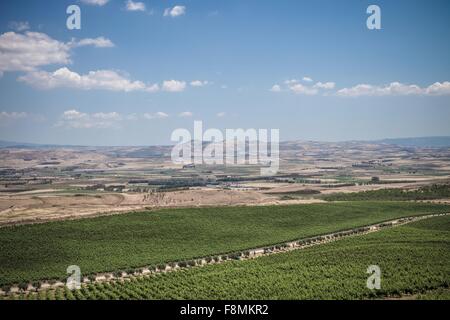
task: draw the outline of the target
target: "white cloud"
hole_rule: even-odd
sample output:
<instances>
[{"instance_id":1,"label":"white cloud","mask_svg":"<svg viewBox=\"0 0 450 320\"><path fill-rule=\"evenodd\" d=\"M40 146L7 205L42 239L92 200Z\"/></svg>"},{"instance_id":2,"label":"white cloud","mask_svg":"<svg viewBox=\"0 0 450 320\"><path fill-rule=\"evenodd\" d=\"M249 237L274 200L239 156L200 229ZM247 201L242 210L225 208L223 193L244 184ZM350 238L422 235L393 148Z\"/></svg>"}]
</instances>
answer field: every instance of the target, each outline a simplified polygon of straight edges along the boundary
<instances>
[{"instance_id":1,"label":"white cloud","mask_svg":"<svg viewBox=\"0 0 450 320\"><path fill-rule=\"evenodd\" d=\"M295 84L299 82L297 79L293 79L289 80L285 80L287 81L283 82L287 85L291 85Z\"/></svg>"},{"instance_id":2,"label":"white cloud","mask_svg":"<svg viewBox=\"0 0 450 320\"><path fill-rule=\"evenodd\" d=\"M121 120L122 118L120 114L116 112L111 112L107 113L99 112L101 113L96 113L92 114L92 118L96 119L107 120Z\"/></svg>"},{"instance_id":3,"label":"white cloud","mask_svg":"<svg viewBox=\"0 0 450 320\"><path fill-rule=\"evenodd\" d=\"M168 117L170 116L166 113L162 112L157 112L153 114L147 113L144 114L144 118L149 120L156 119L163 119Z\"/></svg>"},{"instance_id":4,"label":"white cloud","mask_svg":"<svg viewBox=\"0 0 450 320\"><path fill-rule=\"evenodd\" d=\"M180 92L185 90L186 86L186 82L182 81L173 80L163 81L163 85L162 87L164 91L173 92Z\"/></svg>"},{"instance_id":5,"label":"white cloud","mask_svg":"<svg viewBox=\"0 0 450 320\"><path fill-rule=\"evenodd\" d=\"M210 83L207 81L195 80L190 82L190 85L194 87L202 87L207 85Z\"/></svg>"},{"instance_id":6,"label":"white cloud","mask_svg":"<svg viewBox=\"0 0 450 320\"><path fill-rule=\"evenodd\" d=\"M297 94L310 95L315 95L318 93L318 89L305 86L299 83L295 84L293 84L289 86L289 89L293 92Z\"/></svg>"},{"instance_id":7,"label":"white cloud","mask_svg":"<svg viewBox=\"0 0 450 320\"><path fill-rule=\"evenodd\" d=\"M131 91L145 91L146 89L153 88L153 86L147 87L142 81L132 81L112 70L105 70L91 71L87 74L81 75L75 72L71 71L67 68L63 67L52 73L44 71L34 71L20 77L19 80L39 89L50 89L62 87L70 88L74 88L86 90L100 89L105 90L130 92Z\"/></svg>"},{"instance_id":8,"label":"white cloud","mask_svg":"<svg viewBox=\"0 0 450 320\"><path fill-rule=\"evenodd\" d=\"M386 96L395 95L399 96L412 95L450 95L450 82L441 82L437 82L427 87L423 88L419 86L414 84L410 85L404 84L397 82L393 82L387 85L383 86L379 86L367 84L359 84L355 86L348 88L339 89L336 95L346 97L373 96Z\"/></svg>"},{"instance_id":9,"label":"white cloud","mask_svg":"<svg viewBox=\"0 0 450 320\"><path fill-rule=\"evenodd\" d=\"M440 82L436 82L426 88L426 93L432 95L449 95L450 93L450 82L446 81L441 83Z\"/></svg>"},{"instance_id":10,"label":"white cloud","mask_svg":"<svg viewBox=\"0 0 450 320\"><path fill-rule=\"evenodd\" d=\"M218 114L217 112L217 117L223 117L227 114L224 112L219 112Z\"/></svg>"},{"instance_id":11,"label":"white cloud","mask_svg":"<svg viewBox=\"0 0 450 320\"><path fill-rule=\"evenodd\" d=\"M90 5L102 6L108 3L110 1L108 0L80 0L84 3Z\"/></svg>"},{"instance_id":12,"label":"white cloud","mask_svg":"<svg viewBox=\"0 0 450 320\"><path fill-rule=\"evenodd\" d=\"M46 90L60 88L71 88L83 90L103 90L127 92L140 91L152 93L162 90L169 92L180 92L185 90L186 86L186 82L182 81L172 80L164 81L162 85L156 84L147 84L138 80L135 81L128 79L128 77L113 70L103 70L91 71L86 74L79 74L64 67L53 72L41 71L31 71L18 78L19 81L27 84L38 89Z\"/></svg>"},{"instance_id":13,"label":"white cloud","mask_svg":"<svg viewBox=\"0 0 450 320\"><path fill-rule=\"evenodd\" d=\"M324 82L326 83L318 82L314 85L310 84L306 85L305 84L301 84L299 80L295 79L285 80L284 83L286 89L297 94L308 95L315 95L319 94L323 90L329 90L335 88L335 82ZM271 90L273 92L278 92L283 91L282 87L278 85L274 85ZM308 77L303 77L302 81L309 82L314 81Z\"/></svg>"},{"instance_id":14,"label":"white cloud","mask_svg":"<svg viewBox=\"0 0 450 320\"><path fill-rule=\"evenodd\" d=\"M179 115L177 116L182 117L192 117L193 115L193 113L188 111L184 112L179 113Z\"/></svg>"},{"instance_id":15,"label":"white cloud","mask_svg":"<svg viewBox=\"0 0 450 320\"><path fill-rule=\"evenodd\" d=\"M98 48L102 48L113 47L115 46L113 42L110 40L106 38L102 37L97 37L99 38L88 38L82 39L78 41L74 39L70 42L68 44L71 48L76 47L89 46L93 46Z\"/></svg>"},{"instance_id":16,"label":"white cloud","mask_svg":"<svg viewBox=\"0 0 450 320\"><path fill-rule=\"evenodd\" d=\"M18 34L14 32L8 32L0 35L0 71L31 71L40 66L55 64L66 64L70 63L70 47L66 44L53 39L45 34L36 32L27 32L24 34Z\"/></svg>"},{"instance_id":17,"label":"white cloud","mask_svg":"<svg viewBox=\"0 0 450 320\"><path fill-rule=\"evenodd\" d=\"M322 89L328 89L326 90L333 89L335 88L335 83L333 82L328 82L324 83L320 82L318 82L312 87Z\"/></svg>"},{"instance_id":18,"label":"white cloud","mask_svg":"<svg viewBox=\"0 0 450 320\"><path fill-rule=\"evenodd\" d=\"M0 112L0 125L13 124L17 121L23 120L27 119L36 122L40 122L45 121L45 117L43 115L24 112L9 112L4 111Z\"/></svg>"},{"instance_id":19,"label":"white cloud","mask_svg":"<svg viewBox=\"0 0 450 320\"><path fill-rule=\"evenodd\" d=\"M152 85L146 86L148 87L144 90L151 93L156 92L158 92L160 90L160 86L158 84L154 84Z\"/></svg>"},{"instance_id":20,"label":"white cloud","mask_svg":"<svg viewBox=\"0 0 450 320\"><path fill-rule=\"evenodd\" d=\"M30 27L29 22L25 21L13 21L8 24L8 27L16 31L21 32L30 29Z\"/></svg>"},{"instance_id":21,"label":"white cloud","mask_svg":"<svg viewBox=\"0 0 450 320\"><path fill-rule=\"evenodd\" d=\"M101 37L94 39L82 39L78 41L73 40L68 43L61 42L50 37L44 33L34 32L26 32L23 34L12 32L8 32L0 35L0 72L11 71L34 71L38 67L55 64L71 64L70 56L71 50L73 47L92 45L98 47L104 47L113 46L112 42L108 39Z\"/></svg>"},{"instance_id":22,"label":"white cloud","mask_svg":"<svg viewBox=\"0 0 450 320\"><path fill-rule=\"evenodd\" d=\"M177 5L172 8L166 8L164 12L164 16L177 17L185 14L186 10L186 8L185 6L181 6Z\"/></svg>"},{"instance_id":23,"label":"white cloud","mask_svg":"<svg viewBox=\"0 0 450 320\"><path fill-rule=\"evenodd\" d=\"M144 3L142 2L135 2L131 0L128 0L126 3L126 10L129 11L145 11L146 9L146 7Z\"/></svg>"},{"instance_id":24,"label":"white cloud","mask_svg":"<svg viewBox=\"0 0 450 320\"><path fill-rule=\"evenodd\" d=\"M135 121L139 119L138 115L136 113L132 113L128 115L124 118L127 120Z\"/></svg>"},{"instance_id":25,"label":"white cloud","mask_svg":"<svg viewBox=\"0 0 450 320\"><path fill-rule=\"evenodd\" d=\"M275 85L274 84L270 90L272 92L281 92L281 88L280 85L276 84Z\"/></svg>"},{"instance_id":26,"label":"white cloud","mask_svg":"<svg viewBox=\"0 0 450 320\"><path fill-rule=\"evenodd\" d=\"M29 115L25 112L7 112L3 111L1 112L0 113L0 119L1 121L6 120L15 120L25 118Z\"/></svg>"},{"instance_id":27,"label":"white cloud","mask_svg":"<svg viewBox=\"0 0 450 320\"><path fill-rule=\"evenodd\" d=\"M103 113L104 112L90 114L81 112L75 109L71 109L64 112L56 124L57 127L62 127L78 129L105 128L117 127L119 123L123 118L119 113L115 112Z\"/></svg>"}]
</instances>

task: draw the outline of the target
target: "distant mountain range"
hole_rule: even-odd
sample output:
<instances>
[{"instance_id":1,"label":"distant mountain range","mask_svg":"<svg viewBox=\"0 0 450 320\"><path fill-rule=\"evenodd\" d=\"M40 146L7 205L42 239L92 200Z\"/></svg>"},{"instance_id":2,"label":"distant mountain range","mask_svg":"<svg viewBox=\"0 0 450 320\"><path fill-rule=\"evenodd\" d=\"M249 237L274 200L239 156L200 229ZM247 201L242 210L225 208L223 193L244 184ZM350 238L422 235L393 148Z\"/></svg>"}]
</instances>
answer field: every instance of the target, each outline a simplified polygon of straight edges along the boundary
<instances>
[{"instance_id":1,"label":"distant mountain range","mask_svg":"<svg viewBox=\"0 0 450 320\"><path fill-rule=\"evenodd\" d=\"M386 139L375 141L380 143L391 144L402 146L413 147L422 147L441 148L450 147L450 136L437 136L435 137L426 137L404 138L398 138Z\"/></svg>"},{"instance_id":2,"label":"distant mountain range","mask_svg":"<svg viewBox=\"0 0 450 320\"><path fill-rule=\"evenodd\" d=\"M6 141L0 140L0 148L31 148L29 149L36 148L44 148L51 149L55 148L72 147L82 147L84 146L72 145L67 145L47 144L39 144L22 142L18 142Z\"/></svg>"},{"instance_id":3,"label":"distant mountain range","mask_svg":"<svg viewBox=\"0 0 450 320\"><path fill-rule=\"evenodd\" d=\"M450 147L450 136L436 136L434 137L424 137L402 138L394 138L378 140L364 141L357 141L363 143L368 143L387 144L408 147L436 148L446 148ZM88 148L93 148L93 146L69 145L42 144L28 143L18 142L4 141L0 140L0 148L31 148L29 149L46 148L50 149L59 148L79 148L83 147Z\"/></svg>"}]
</instances>

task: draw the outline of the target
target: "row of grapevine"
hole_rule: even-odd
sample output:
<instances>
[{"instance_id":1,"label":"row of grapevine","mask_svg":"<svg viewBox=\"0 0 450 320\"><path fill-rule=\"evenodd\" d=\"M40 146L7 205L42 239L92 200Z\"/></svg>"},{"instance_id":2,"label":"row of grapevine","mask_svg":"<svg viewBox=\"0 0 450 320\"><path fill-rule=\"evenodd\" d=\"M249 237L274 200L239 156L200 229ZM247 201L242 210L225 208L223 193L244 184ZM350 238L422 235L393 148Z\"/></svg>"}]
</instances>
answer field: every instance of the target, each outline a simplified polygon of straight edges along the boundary
<instances>
[{"instance_id":1,"label":"row of grapevine","mask_svg":"<svg viewBox=\"0 0 450 320\"><path fill-rule=\"evenodd\" d=\"M211 299L354 299L420 292L432 289L450 287L450 216L441 216L390 229L356 238L352 237L320 246L311 247L307 249L265 256L261 258L186 269L176 272L151 275L108 283L87 284L80 290L70 291L63 288L9 297L16 299ZM367 267L374 264L379 265L382 272L382 289L377 291L371 291L366 287Z\"/></svg>"}]
</instances>

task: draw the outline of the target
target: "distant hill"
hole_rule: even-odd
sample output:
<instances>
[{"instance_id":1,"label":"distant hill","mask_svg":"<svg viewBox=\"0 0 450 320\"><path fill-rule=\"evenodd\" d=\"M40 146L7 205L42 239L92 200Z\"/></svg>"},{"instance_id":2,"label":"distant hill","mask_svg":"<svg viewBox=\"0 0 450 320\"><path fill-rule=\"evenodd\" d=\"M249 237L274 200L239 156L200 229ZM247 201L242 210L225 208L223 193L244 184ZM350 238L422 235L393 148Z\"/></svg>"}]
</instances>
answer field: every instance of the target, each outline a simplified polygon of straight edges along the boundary
<instances>
[{"instance_id":1,"label":"distant hill","mask_svg":"<svg viewBox=\"0 0 450 320\"><path fill-rule=\"evenodd\" d=\"M0 140L0 148L7 148L24 147L31 147L36 146L38 145L27 143L21 143L8 141L4 141Z\"/></svg>"},{"instance_id":2,"label":"distant hill","mask_svg":"<svg viewBox=\"0 0 450 320\"><path fill-rule=\"evenodd\" d=\"M18 142L4 141L0 140L0 148L28 148L32 149L45 148L50 149L68 147L83 147L81 146L64 145L44 144L38 144L32 143Z\"/></svg>"},{"instance_id":3,"label":"distant hill","mask_svg":"<svg viewBox=\"0 0 450 320\"><path fill-rule=\"evenodd\" d=\"M380 140L375 142L411 147L422 147L441 148L450 147L450 136L438 136L436 137L426 137L404 138L400 138L386 139Z\"/></svg>"},{"instance_id":4,"label":"distant hill","mask_svg":"<svg viewBox=\"0 0 450 320\"><path fill-rule=\"evenodd\" d=\"M379 140L365 141L351 141L333 142L333 144L343 144L348 142L385 144L396 145L406 147L437 148L450 148L450 136L437 136L435 137L425 137L403 138L392 138ZM45 144L41 144L18 142L4 141L0 140L0 148L24 148L37 149L42 148L46 149L67 148L109 148L111 147L97 146L65 145ZM134 147L139 149L132 151L134 152L128 156L136 157L135 156L155 157L160 156L169 150L170 150L171 146L134 146ZM294 148L305 143L322 143L326 144L328 142L314 141L306 141L299 140L295 141L284 141L280 143L280 147L285 148ZM132 148L133 146L128 146L123 148ZM119 145L114 148L120 147Z\"/></svg>"}]
</instances>

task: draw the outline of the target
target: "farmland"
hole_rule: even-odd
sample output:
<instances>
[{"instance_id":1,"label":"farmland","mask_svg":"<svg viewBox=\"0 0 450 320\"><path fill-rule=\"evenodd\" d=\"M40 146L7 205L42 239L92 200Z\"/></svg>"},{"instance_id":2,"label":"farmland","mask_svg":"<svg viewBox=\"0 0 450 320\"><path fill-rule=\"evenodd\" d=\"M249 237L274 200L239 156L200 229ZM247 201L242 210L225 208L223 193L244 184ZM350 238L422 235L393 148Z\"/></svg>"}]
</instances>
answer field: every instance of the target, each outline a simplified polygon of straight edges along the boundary
<instances>
[{"instance_id":1,"label":"farmland","mask_svg":"<svg viewBox=\"0 0 450 320\"><path fill-rule=\"evenodd\" d=\"M71 265L80 266L83 282L87 287L80 291L43 291L38 294L44 298L141 298L168 298L191 297L205 298L212 289L211 298L235 297L221 280L211 288L207 270L219 271L227 265L238 271L246 265L239 261L207 266L205 271L197 271L196 264L238 259L238 254L265 247L282 248L288 242L350 229L359 229L363 226L404 217L450 212L450 153L449 149L406 148L372 142L346 142L338 143L291 141L280 144L280 171L272 177L260 176L260 165L196 165L184 166L170 162L170 146L150 147L33 147L19 146L0 149L1 164L0 173L0 294L62 286L67 278L66 268ZM264 284L245 284L256 292L251 294L237 285L241 278L239 273L228 280L242 290L235 298L253 298L262 292L259 285L269 290L264 298L297 298L324 297L323 293L303 290L296 277L301 275L307 286L316 284L319 279L330 281L324 270L311 262L310 274L318 272L312 280L293 267L282 265L285 277L293 279L301 289L296 293L287 285L287 296L280 295L283 290L266 279ZM190 269L151 279L162 285L160 291L143 280L130 280L138 282L142 292L131 290L129 286L111 283L122 277L129 279L181 267ZM435 282L429 280L430 290L418 290L417 297L446 297L448 289L436 289ZM360 236L343 241L349 245L349 250L368 237ZM276 253L276 257L262 257L261 264L292 254ZM301 253L322 256L320 249L310 248ZM341 260L353 259L354 252L342 251ZM192 296L184 286L197 281ZM250 274L262 279L259 269L251 269ZM360 291L338 297L362 297ZM109 282L92 286L96 277ZM166 278L172 290L180 287L180 293L165 288ZM342 284L331 282L338 292ZM338 243L331 245L316 245L325 248L333 248ZM180 281L181 287L174 285L172 281ZM430 265L430 275L437 271ZM261 267L262 272L275 272Z\"/></svg>"},{"instance_id":2,"label":"farmland","mask_svg":"<svg viewBox=\"0 0 450 320\"><path fill-rule=\"evenodd\" d=\"M0 226L88 217L147 209L224 206L299 204L324 202L338 192L340 200L350 193L383 189L396 189L411 192L425 186L450 184L450 148L429 149L421 147L413 148L369 142L348 142L332 143L308 141L288 141L280 143L280 171L274 176L260 176L260 165L205 165L185 166L173 163L170 158L171 146L124 147L78 147L20 146L0 148ZM371 194L348 200L405 200L405 195L398 197L389 191L389 195ZM448 201L448 191L446 197L438 199L441 195L435 193L431 198ZM408 200L417 200L414 193L408 193ZM424 195L420 194L418 199L424 199Z\"/></svg>"},{"instance_id":3,"label":"farmland","mask_svg":"<svg viewBox=\"0 0 450 320\"><path fill-rule=\"evenodd\" d=\"M128 269L174 261L178 261L247 249L365 225L400 217L450 211L448 206L436 204L389 202L352 202L345 203L257 207L203 208L169 209L57 222L0 228L0 240L2 247L0 253L1 285L48 279L66 279L66 267L74 264L80 266L84 276L93 273Z\"/></svg>"},{"instance_id":4,"label":"farmland","mask_svg":"<svg viewBox=\"0 0 450 320\"><path fill-rule=\"evenodd\" d=\"M385 189L373 190L351 193L336 193L324 196L322 198L327 201L362 201L366 200L401 201L408 201L446 199L450 197L450 184L444 184L442 185L436 185L426 186L413 190L391 189Z\"/></svg>"},{"instance_id":5,"label":"farmland","mask_svg":"<svg viewBox=\"0 0 450 320\"><path fill-rule=\"evenodd\" d=\"M66 289L33 293L24 298L37 299L355 299L392 297L408 294L419 294L417 298L447 297L450 284L450 216L429 219L359 237L350 238L340 241L296 251L263 257L252 260L229 262L222 264L194 268L181 271L138 278L123 282L91 284L72 292ZM382 273L381 289L374 291L367 289L366 282L368 276L366 272L367 266L374 264L380 266Z\"/></svg>"}]
</instances>

